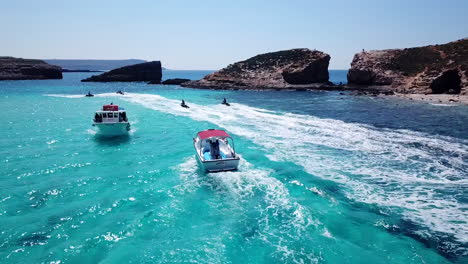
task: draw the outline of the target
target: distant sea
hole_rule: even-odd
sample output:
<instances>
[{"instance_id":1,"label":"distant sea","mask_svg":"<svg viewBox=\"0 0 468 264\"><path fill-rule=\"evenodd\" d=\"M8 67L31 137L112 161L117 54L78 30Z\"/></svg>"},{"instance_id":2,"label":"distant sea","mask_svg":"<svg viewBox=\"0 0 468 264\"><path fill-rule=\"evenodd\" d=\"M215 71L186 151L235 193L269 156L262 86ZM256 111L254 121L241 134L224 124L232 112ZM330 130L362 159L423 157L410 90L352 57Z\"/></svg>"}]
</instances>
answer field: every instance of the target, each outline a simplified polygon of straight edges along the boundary
<instances>
[{"instance_id":1,"label":"distant sea","mask_svg":"<svg viewBox=\"0 0 468 264\"><path fill-rule=\"evenodd\" d=\"M468 263L468 107L407 101L395 98L367 97L331 91L292 92L260 91L217 91L138 83L83 83L79 81L95 73L64 73L64 80L24 81L0 81L1 129L0 134L0 263L414 263ZM239 171L204 174L197 165L191 140L197 132L210 128L222 128L234 137L236 150L242 156ZM110 102L126 108L132 129L129 137L106 139L98 137L91 123L96 110ZM198 79L212 71L168 71L163 72L163 79L176 77ZM330 71L330 80L336 83L346 82L346 71ZM181 98L190 106L189 110L179 107ZM89 91L97 95L93 99L82 96ZM232 107L219 104L226 97ZM125 91L125 96L116 95L117 90Z\"/></svg>"}]
</instances>

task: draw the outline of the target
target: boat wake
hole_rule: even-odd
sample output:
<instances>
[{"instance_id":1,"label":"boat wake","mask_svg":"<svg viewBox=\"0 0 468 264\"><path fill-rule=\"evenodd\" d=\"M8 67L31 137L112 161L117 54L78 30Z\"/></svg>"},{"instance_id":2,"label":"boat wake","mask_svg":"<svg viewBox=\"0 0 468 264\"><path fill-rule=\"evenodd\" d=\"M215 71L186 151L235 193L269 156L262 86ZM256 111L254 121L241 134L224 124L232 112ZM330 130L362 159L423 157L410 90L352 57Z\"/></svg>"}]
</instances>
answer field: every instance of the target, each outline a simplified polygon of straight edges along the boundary
<instances>
[{"instance_id":1,"label":"boat wake","mask_svg":"<svg viewBox=\"0 0 468 264\"><path fill-rule=\"evenodd\" d=\"M62 94L45 94L45 96L53 97L68 98L85 98L85 96L83 95L78 95Z\"/></svg>"},{"instance_id":2,"label":"boat wake","mask_svg":"<svg viewBox=\"0 0 468 264\"><path fill-rule=\"evenodd\" d=\"M241 158L238 171L232 171L212 173L204 173L199 169L195 157L189 157L181 164L173 168L178 174L181 180L181 184L175 187L174 197L178 197L187 192L194 192L203 187L211 190L217 195L228 202L231 208L237 208L244 213L245 204L254 204L253 208L258 213L254 223L252 223L242 231L242 236L246 239L253 237L258 237L263 241L276 248L276 253L282 261L298 259L308 259L310 263L315 263L319 259L312 253L299 252L294 250L294 243L303 238L312 231L319 232L324 236L329 235L328 230L317 220L312 217L310 211L295 201L291 199L287 188L283 183L272 176L272 170L255 168L252 164Z\"/></svg>"},{"instance_id":3,"label":"boat wake","mask_svg":"<svg viewBox=\"0 0 468 264\"><path fill-rule=\"evenodd\" d=\"M179 101L152 94L127 94L118 98L158 111L175 115L188 117L194 120L210 122L235 134L249 139L266 150L269 160L292 162L304 168L309 174L341 184L346 196L353 200L376 205L402 215L405 220L420 224L431 230L431 234L446 235L454 238L462 243L468 243L468 209L466 205L468 182L468 141L406 130L385 129L330 119L322 119L313 116L276 112L234 103L229 108L222 105L212 105L204 106L191 103L190 109L180 108ZM226 183L225 188L236 188L235 182ZM109 93L96 95L102 97L117 95ZM232 178L219 176L219 181ZM422 237L431 235L420 233Z\"/></svg>"}]
</instances>

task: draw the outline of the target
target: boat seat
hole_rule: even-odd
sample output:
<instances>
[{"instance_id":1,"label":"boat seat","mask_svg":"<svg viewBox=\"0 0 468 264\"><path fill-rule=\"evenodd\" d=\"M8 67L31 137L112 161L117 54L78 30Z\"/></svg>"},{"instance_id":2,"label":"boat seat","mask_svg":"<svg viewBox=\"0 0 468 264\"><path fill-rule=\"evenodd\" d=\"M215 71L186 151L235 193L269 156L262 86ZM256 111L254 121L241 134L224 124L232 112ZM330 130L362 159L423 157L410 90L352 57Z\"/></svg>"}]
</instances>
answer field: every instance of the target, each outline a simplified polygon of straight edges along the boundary
<instances>
[{"instance_id":1,"label":"boat seat","mask_svg":"<svg viewBox=\"0 0 468 264\"><path fill-rule=\"evenodd\" d=\"M207 160L212 160L212 158L210 152L208 151L209 152L204 152L203 155L204 159Z\"/></svg>"}]
</instances>

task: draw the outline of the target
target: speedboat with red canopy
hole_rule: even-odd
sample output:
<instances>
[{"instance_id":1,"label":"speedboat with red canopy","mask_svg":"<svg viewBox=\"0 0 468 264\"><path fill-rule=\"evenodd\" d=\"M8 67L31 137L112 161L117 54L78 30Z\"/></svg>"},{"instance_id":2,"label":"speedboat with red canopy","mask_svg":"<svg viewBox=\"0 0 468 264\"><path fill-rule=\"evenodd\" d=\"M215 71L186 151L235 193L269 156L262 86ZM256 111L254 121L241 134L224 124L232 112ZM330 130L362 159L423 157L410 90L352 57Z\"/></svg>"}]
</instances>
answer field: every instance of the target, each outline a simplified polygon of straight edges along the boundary
<instances>
[{"instance_id":1,"label":"speedboat with red canopy","mask_svg":"<svg viewBox=\"0 0 468 264\"><path fill-rule=\"evenodd\" d=\"M96 111L95 116L93 122L93 126L95 126L99 129L98 134L105 136L118 136L127 135L130 129L130 124L127 117L125 109L111 103L111 104L103 106L102 110Z\"/></svg>"},{"instance_id":2,"label":"speedboat with red canopy","mask_svg":"<svg viewBox=\"0 0 468 264\"><path fill-rule=\"evenodd\" d=\"M238 168L240 158L235 151L234 142L231 136L222 130L209 129L209 130L198 132L196 137L194 139L194 146L196 153L197 160L205 171L212 172L235 170Z\"/></svg>"}]
</instances>

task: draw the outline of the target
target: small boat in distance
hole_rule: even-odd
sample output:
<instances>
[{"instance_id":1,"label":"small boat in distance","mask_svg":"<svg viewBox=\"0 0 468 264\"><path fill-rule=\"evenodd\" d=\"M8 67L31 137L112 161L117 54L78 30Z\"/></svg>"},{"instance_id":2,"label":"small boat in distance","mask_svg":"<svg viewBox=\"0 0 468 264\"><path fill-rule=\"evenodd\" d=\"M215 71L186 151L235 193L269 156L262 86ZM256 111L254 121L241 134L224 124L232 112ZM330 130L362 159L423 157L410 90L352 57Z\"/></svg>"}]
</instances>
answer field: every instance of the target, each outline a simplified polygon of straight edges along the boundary
<instances>
[{"instance_id":1,"label":"small boat in distance","mask_svg":"<svg viewBox=\"0 0 468 264\"><path fill-rule=\"evenodd\" d=\"M208 172L214 172L234 170L238 168L240 157L235 153L234 142L231 136L222 130L209 129L209 130L198 132L196 137L194 139L194 146L196 153L197 160L203 169Z\"/></svg>"},{"instance_id":2,"label":"small boat in distance","mask_svg":"<svg viewBox=\"0 0 468 264\"><path fill-rule=\"evenodd\" d=\"M84 96L87 97L94 97L94 95L90 93L90 91Z\"/></svg>"},{"instance_id":3,"label":"small boat in distance","mask_svg":"<svg viewBox=\"0 0 468 264\"><path fill-rule=\"evenodd\" d=\"M102 110L96 111L95 116L93 122L93 126L96 126L99 130L97 135L108 136L118 136L127 135L130 129L130 125L128 121L125 109L111 103L111 104L103 106Z\"/></svg>"}]
</instances>

